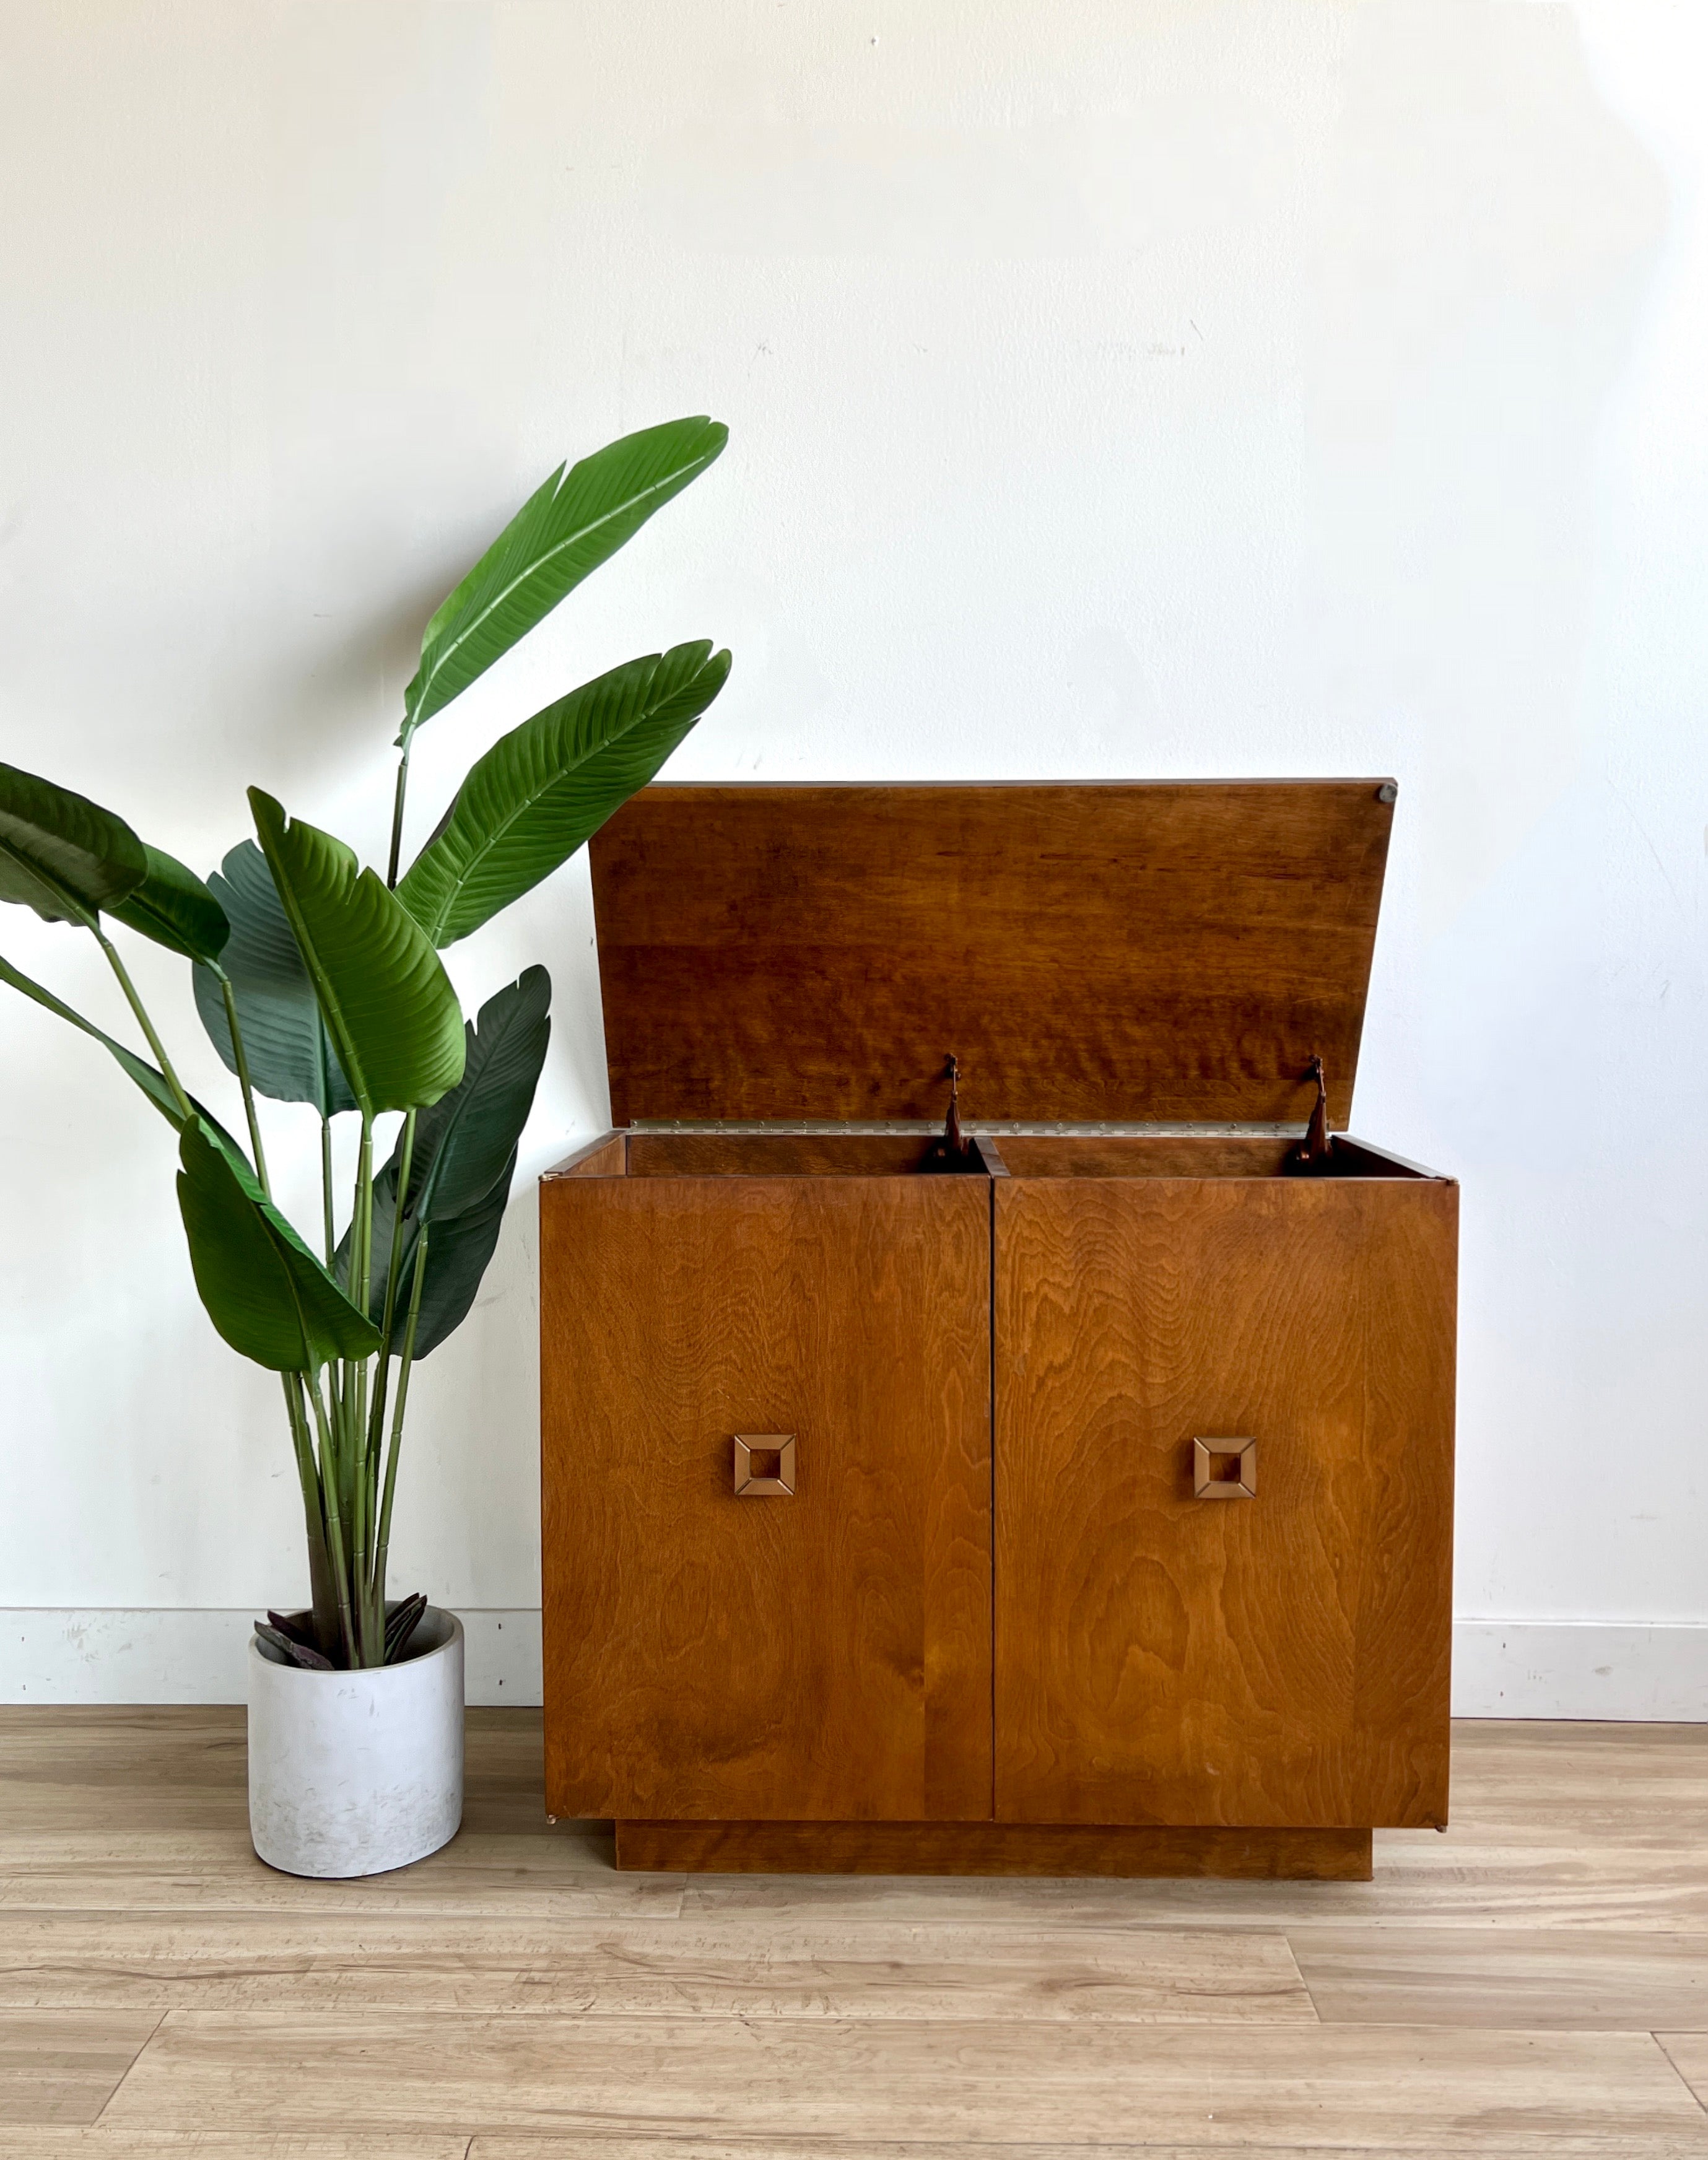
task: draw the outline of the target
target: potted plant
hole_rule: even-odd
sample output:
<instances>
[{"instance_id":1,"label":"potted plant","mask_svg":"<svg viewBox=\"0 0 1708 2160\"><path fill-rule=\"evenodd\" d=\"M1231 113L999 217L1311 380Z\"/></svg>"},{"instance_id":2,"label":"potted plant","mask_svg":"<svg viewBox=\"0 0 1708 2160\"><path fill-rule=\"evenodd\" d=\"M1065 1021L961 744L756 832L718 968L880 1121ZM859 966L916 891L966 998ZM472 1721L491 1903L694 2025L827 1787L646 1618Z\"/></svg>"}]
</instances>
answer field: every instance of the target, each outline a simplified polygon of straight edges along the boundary
<instances>
[{"instance_id":1,"label":"potted plant","mask_svg":"<svg viewBox=\"0 0 1708 2160\"><path fill-rule=\"evenodd\" d=\"M103 1045L179 1135L178 1196L197 1289L215 1329L236 1352L278 1373L306 1518L309 1602L300 1612L268 1614L249 1643L251 1826L261 1857L293 1873L345 1877L397 1867L439 1848L460 1823L463 1695L461 1627L420 1595L388 1597L388 1542L412 1372L465 1318L492 1254L549 1034L549 977L531 967L465 1022L439 956L551 874L662 766L723 687L730 657L702 641L635 660L571 691L502 737L472 766L427 843L399 875L413 737L719 455L727 429L697 417L632 434L547 480L433 615L404 700L387 875L363 868L343 843L251 789L254 830L206 880L139 838L122 818L49 781L0 765L0 897L91 933L100 945L149 1054L142 1056L1 958L3 979ZM241 1094L247 1147L185 1089L127 971L113 924L165 946L192 963L197 1010ZM274 1203L256 1096L304 1106L319 1120L322 1202L319 1222L302 1234ZM340 1115L359 1119L356 1172L346 1203L334 1188L332 1124ZM379 1121L397 1117L388 1155L376 1166Z\"/></svg>"}]
</instances>

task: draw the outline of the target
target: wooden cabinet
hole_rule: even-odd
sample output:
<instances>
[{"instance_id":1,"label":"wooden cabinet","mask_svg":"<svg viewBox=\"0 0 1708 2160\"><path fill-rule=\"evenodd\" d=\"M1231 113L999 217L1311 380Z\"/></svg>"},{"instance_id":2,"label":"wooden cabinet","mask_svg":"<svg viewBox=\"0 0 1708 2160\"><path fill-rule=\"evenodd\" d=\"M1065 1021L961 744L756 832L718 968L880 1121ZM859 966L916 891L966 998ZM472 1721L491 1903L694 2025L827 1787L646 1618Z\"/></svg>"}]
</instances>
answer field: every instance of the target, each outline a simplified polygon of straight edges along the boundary
<instances>
[{"instance_id":1,"label":"wooden cabinet","mask_svg":"<svg viewBox=\"0 0 1708 2160\"><path fill-rule=\"evenodd\" d=\"M1430 1179L1266 1178L1062 1175L1076 1142L1010 1144L1038 1173L995 1186L995 1814L1013 1821L1328 1825L1443 1823L1446 1811L1455 1187ZM1248 1496L1198 1498L1192 1439L1254 1441Z\"/></svg>"},{"instance_id":2,"label":"wooden cabinet","mask_svg":"<svg viewBox=\"0 0 1708 2160\"><path fill-rule=\"evenodd\" d=\"M649 1174L648 1143L635 1141L632 1173L552 1180L543 1217L543 1412L548 1440L543 1548L553 1700L550 1746L554 1811L618 1818L926 1819L988 1816L991 1794L989 1222L988 1197L971 1180L890 1176ZM735 1436L793 1440L792 1493L736 1496Z\"/></svg>"},{"instance_id":3,"label":"wooden cabinet","mask_svg":"<svg viewBox=\"0 0 1708 2160\"><path fill-rule=\"evenodd\" d=\"M1374 781L1183 787L647 789L594 839L594 871L615 1130L542 1183L543 1448L548 1806L617 1820L620 1865L1314 1875L1368 1874L1371 1825L1446 1821L1456 1186L1344 1135L1393 797ZM968 1144L939 1138L953 1057Z\"/></svg>"}]
</instances>

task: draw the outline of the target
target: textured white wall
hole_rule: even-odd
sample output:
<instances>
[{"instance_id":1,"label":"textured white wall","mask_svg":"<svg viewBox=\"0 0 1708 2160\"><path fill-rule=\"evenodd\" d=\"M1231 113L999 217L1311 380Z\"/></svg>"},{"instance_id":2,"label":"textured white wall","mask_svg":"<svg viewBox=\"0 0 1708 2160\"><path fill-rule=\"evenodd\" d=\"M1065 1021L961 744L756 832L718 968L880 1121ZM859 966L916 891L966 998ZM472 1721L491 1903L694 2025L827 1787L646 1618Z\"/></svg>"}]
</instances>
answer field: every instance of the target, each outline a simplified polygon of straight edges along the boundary
<instances>
[{"instance_id":1,"label":"textured white wall","mask_svg":"<svg viewBox=\"0 0 1708 2160\"><path fill-rule=\"evenodd\" d=\"M703 633L734 646L733 684L674 767L687 776L1399 774L1403 788L1355 1124L1465 1181L1459 1603L1465 1614L1638 1622L1708 1619L1704 1343L1708 1307L1704 669L1705 18L1688 4L1166 0L629 0L624 6L6 0L0 32L0 755L91 793L203 869L246 830L245 783L379 851L393 729L424 615L501 518L556 460L654 418L709 409L733 428L723 463L420 740L413 799L418 839L472 755L549 695L635 652ZM172 1136L92 1047L13 999L0 1005L0 1606L249 1608L298 1590L299 1516L274 1384L225 1352L196 1306L171 1196ZM526 1181L475 1316L423 1373L395 1540L400 1574L454 1604L522 1609L537 1599L532 1207ZM584 871L579 865L451 958L470 1003L537 958L558 980L558 1033L523 1163L533 1173L605 1112ZM110 1020L116 1000L88 941L6 910L0 951ZM136 967L198 1088L221 1089L178 963L148 948ZM276 1111L268 1145L310 1203L312 1129Z\"/></svg>"}]
</instances>

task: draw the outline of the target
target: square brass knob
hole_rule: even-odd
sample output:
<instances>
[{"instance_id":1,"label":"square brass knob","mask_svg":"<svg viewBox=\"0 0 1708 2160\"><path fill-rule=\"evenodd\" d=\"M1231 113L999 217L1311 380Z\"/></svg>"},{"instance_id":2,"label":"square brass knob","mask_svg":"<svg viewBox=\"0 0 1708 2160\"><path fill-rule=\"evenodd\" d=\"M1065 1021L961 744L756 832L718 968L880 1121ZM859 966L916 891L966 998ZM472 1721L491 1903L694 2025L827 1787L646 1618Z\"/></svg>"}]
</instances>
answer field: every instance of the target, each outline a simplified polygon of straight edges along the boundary
<instances>
[{"instance_id":1,"label":"square brass knob","mask_svg":"<svg viewBox=\"0 0 1708 2160\"><path fill-rule=\"evenodd\" d=\"M736 1497L792 1496L794 1492L796 1438L794 1435L750 1435L734 1437L734 1491Z\"/></svg>"},{"instance_id":2,"label":"square brass knob","mask_svg":"<svg viewBox=\"0 0 1708 2160\"><path fill-rule=\"evenodd\" d=\"M1257 1441L1252 1438L1196 1438L1194 1441L1194 1491L1196 1497L1222 1499L1256 1497Z\"/></svg>"}]
</instances>

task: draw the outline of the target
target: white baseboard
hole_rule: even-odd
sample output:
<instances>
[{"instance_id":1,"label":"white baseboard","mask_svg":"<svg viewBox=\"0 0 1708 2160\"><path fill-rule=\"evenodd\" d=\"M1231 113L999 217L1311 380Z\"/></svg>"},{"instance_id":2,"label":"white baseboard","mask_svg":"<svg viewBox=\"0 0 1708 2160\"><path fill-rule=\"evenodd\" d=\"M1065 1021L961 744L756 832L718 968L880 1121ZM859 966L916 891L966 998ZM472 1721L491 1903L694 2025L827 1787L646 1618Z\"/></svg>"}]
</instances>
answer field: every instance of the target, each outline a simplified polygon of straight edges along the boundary
<instances>
[{"instance_id":1,"label":"white baseboard","mask_svg":"<svg viewBox=\"0 0 1708 2160\"><path fill-rule=\"evenodd\" d=\"M1648 1624L1467 1618L1454 1626L1453 1708L1459 1716L1708 1722L1708 1623ZM244 1650L253 1616L250 1609L0 1609L0 1701L117 1704L238 1702L245 1700ZM467 1694L470 1703L538 1705L542 1690L540 1614L537 1609L460 1609L467 1639Z\"/></svg>"},{"instance_id":2,"label":"white baseboard","mask_svg":"<svg viewBox=\"0 0 1708 2160\"><path fill-rule=\"evenodd\" d=\"M247 1609L0 1608L0 1701L109 1704L232 1703L246 1700L245 1649L256 1614ZM471 1705L540 1704L543 1687L540 1614L537 1609L458 1609L465 1631L465 1697Z\"/></svg>"},{"instance_id":3,"label":"white baseboard","mask_svg":"<svg viewBox=\"0 0 1708 2160\"><path fill-rule=\"evenodd\" d=\"M1708 1623L1625 1623L1463 1618L1455 1623L1452 1698L1455 1714L1472 1717L1708 1722Z\"/></svg>"}]
</instances>

